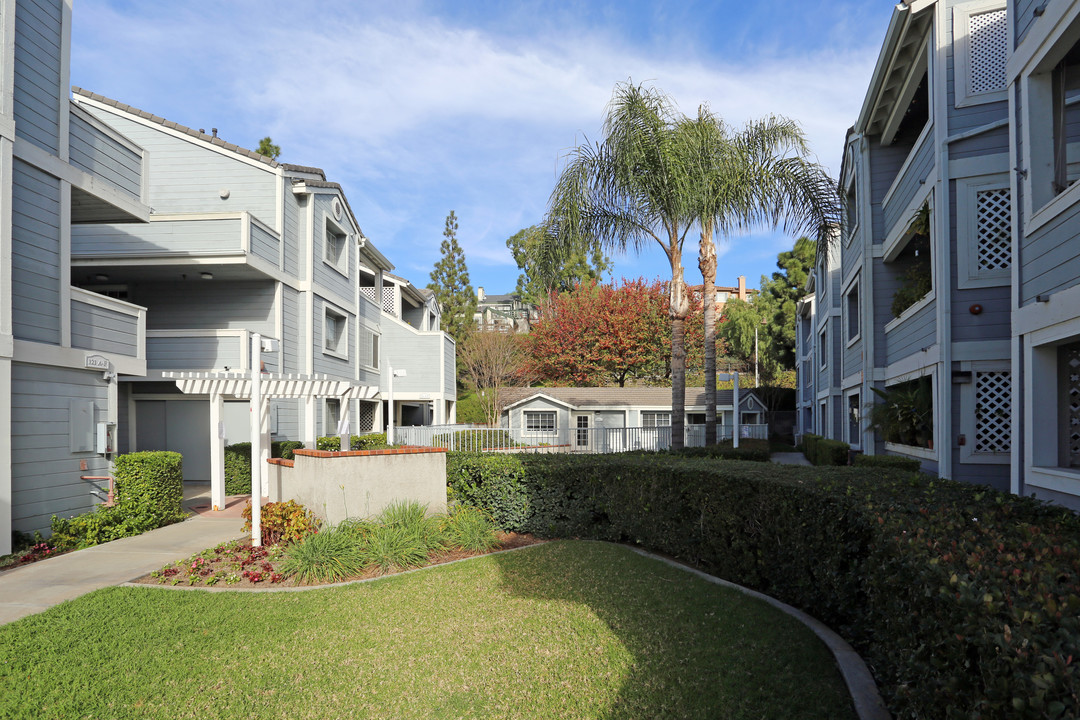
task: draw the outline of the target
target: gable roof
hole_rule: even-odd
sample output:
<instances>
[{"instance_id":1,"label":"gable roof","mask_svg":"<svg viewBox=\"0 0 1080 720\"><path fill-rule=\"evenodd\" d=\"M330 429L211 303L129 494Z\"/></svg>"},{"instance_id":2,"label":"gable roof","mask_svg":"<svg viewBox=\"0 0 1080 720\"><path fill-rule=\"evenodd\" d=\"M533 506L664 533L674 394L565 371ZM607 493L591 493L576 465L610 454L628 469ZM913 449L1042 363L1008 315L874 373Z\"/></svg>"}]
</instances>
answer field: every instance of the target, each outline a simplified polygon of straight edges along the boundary
<instances>
[{"instance_id":1,"label":"gable roof","mask_svg":"<svg viewBox=\"0 0 1080 720\"><path fill-rule=\"evenodd\" d=\"M546 396L562 404L573 407L671 407L672 388L663 387L522 387L504 389L505 409L538 396ZM685 407L705 406L705 389L701 387L687 387L685 397ZM733 403L733 390L717 390L717 407L730 407ZM761 404L752 390L742 390L740 394L740 405L747 396Z\"/></svg>"}]
</instances>

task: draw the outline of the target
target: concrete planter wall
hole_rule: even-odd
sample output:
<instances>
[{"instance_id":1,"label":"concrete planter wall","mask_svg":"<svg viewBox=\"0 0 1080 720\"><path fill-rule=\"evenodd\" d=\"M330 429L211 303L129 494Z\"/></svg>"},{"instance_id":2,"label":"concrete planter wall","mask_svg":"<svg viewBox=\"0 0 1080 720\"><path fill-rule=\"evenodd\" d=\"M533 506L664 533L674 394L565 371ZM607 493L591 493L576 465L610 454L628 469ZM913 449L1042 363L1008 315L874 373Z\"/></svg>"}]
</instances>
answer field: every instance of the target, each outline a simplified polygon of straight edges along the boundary
<instances>
[{"instance_id":1,"label":"concrete planter wall","mask_svg":"<svg viewBox=\"0 0 1080 720\"><path fill-rule=\"evenodd\" d=\"M348 518L364 518L376 515L391 503L402 500L414 500L426 505L429 513L442 513L446 511L446 451L438 448L400 448L389 450L334 452L311 450L295 450L293 460L271 459L269 496L271 501L293 500L304 505L327 523L334 525Z\"/></svg>"}]
</instances>

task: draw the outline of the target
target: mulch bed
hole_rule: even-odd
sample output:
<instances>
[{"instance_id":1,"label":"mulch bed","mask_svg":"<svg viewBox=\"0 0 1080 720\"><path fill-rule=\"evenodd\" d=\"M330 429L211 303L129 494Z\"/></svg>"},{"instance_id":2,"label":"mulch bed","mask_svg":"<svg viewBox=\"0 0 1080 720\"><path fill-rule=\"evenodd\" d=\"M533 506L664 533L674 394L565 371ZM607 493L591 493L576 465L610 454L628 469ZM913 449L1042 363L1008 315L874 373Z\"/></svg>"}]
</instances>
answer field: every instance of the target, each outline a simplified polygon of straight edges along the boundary
<instances>
[{"instance_id":1,"label":"mulch bed","mask_svg":"<svg viewBox=\"0 0 1080 720\"><path fill-rule=\"evenodd\" d=\"M211 587L239 590L301 586L292 578L286 578L277 573L275 565L282 559L284 552L282 547L253 548L249 539L225 543L131 581L138 584L193 587ZM487 552L447 549L430 555L426 566L438 565L458 560L546 542L530 534L496 532L499 543ZM398 568L385 573L377 567L370 567L361 574L347 578L341 582L369 579L404 571ZM319 583L303 585L313 586Z\"/></svg>"}]
</instances>

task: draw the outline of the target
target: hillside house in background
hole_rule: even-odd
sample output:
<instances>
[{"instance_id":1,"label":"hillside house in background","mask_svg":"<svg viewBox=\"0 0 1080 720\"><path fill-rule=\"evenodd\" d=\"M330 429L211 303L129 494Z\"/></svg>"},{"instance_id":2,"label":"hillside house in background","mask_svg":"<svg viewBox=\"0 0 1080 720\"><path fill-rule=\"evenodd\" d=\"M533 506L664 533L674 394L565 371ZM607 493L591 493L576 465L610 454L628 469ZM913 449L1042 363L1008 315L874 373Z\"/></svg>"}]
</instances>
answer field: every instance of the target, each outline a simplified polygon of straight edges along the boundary
<instances>
[{"instance_id":1,"label":"hillside house in background","mask_svg":"<svg viewBox=\"0 0 1080 720\"><path fill-rule=\"evenodd\" d=\"M724 307L728 300L735 299L745 302L752 302L753 297L759 293L758 289L747 288L745 276L738 276L736 286L715 286L715 303L716 317L721 318ZM689 293L699 302L703 302L704 294L704 285L694 285L687 288Z\"/></svg>"},{"instance_id":2,"label":"hillside house in background","mask_svg":"<svg viewBox=\"0 0 1080 720\"><path fill-rule=\"evenodd\" d=\"M512 330L514 332L528 333L532 325L539 317L539 307L525 302L517 294L487 295L482 286L477 291L477 309L474 315L474 320L478 329Z\"/></svg>"},{"instance_id":3,"label":"hillside house in background","mask_svg":"<svg viewBox=\"0 0 1080 720\"><path fill-rule=\"evenodd\" d=\"M963 2L917 0L896 5L858 120L846 137L840 183L848 210L838 248L817 266L798 314L799 433L815 432L846 441L867 454L889 453L918 458L928 472L1080 506L1080 321L1080 188L1073 150L1080 146L1080 109L1073 79L1080 76L1080 1L986 0ZM912 422L871 427L867 409L885 401L911 411Z\"/></svg>"}]
</instances>

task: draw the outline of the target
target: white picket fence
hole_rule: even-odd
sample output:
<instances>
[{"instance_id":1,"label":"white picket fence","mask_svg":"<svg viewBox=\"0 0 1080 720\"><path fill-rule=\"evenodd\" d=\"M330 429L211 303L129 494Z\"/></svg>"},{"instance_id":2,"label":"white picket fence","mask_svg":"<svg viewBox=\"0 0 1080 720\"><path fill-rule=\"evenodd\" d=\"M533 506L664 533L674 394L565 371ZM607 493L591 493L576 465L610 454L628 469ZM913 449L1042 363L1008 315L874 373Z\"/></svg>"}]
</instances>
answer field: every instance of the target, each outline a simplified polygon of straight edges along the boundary
<instances>
[{"instance_id":1,"label":"white picket fence","mask_svg":"<svg viewBox=\"0 0 1080 720\"><path fill-rule=\"evenodd\" d=\"M500 451L609 453L637 450L667 450L671 444L671 427L583 428L563 428L552 431L532 431L471 425L435 425L429 426L395 427L393 443L427 447L444 447L452 451ZM685 447L703 447L705 438L705 427L701 425L686 425L684 443ZM740 439L768 439L768 425L764 424L740 425ZM718 440L731 440L733 427L720 425L717 429Z\"/></svg>"}]
</instances>

